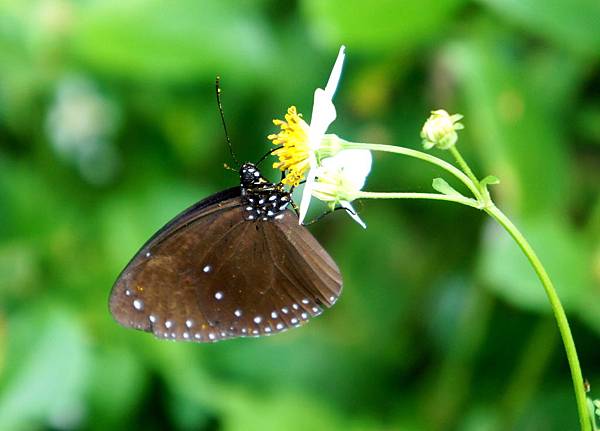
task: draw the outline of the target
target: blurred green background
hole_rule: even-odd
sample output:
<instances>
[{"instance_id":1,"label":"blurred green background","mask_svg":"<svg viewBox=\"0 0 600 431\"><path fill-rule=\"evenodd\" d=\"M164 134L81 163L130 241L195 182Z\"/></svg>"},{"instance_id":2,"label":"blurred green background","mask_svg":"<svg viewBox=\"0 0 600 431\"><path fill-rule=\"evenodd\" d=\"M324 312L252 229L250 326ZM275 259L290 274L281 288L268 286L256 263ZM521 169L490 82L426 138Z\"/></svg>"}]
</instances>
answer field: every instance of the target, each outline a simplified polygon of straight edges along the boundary
<instances>
[{"instance_id":1,"label":"blurred green background","mask_svg":"<svg viewBox=\"0 0 600 431\"><path fill-rule=\"evenodd\" d=\"M347 60L336 100L338 118L330 130L349 140L420 147L419 131L431 108L466 114L459 147L479 175L496 174L503 182L493 189L497 202L526 233L550 272L569 313L584 372L597 398L600 394L600 3L596 0L419 0L370 2L355 0L242 1L154 0L3 0L0 4L0 430L139 430L572 430L578 422L566 359L542 287L510 238L482 214L469 208L440 202L370 201L357 205L369 228L365 231L339 212L310 228L337 261L345 279L344 294L335 307L303 328L269 338L235 340L209 345L166 342L116 325L107 311L107 299L113 281L135 251L160 226L185 207L239 180L221 166L229 160L214 98L214 76L221 74L229 132L240 159L256 160L271 147L265 136L275 130L270 121L294 104L309 117L314 89L324 85L340 45L347 45ZM367 191L431 191L431 179L441 173L427 164L376 153Z\"/></svg>"}]
</instances>

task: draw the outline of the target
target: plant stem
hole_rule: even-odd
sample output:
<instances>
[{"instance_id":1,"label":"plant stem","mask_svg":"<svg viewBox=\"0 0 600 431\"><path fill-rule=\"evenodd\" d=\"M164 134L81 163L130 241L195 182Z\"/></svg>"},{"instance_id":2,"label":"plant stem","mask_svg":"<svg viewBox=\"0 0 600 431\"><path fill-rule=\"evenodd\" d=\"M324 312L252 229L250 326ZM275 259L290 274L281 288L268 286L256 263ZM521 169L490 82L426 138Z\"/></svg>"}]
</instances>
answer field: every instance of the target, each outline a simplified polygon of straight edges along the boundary
<instances>
[{"instance_id":1,"label":"plant stem","mask_svg":"<svg viewBox=\"0 0 600 431\"><path fill-rule=\"evenodd\" d=\"M460 153L455 146L451 146L449 150L461 168L466 174L469 178L474 184L480 184L477 178L472 171Z\"/></svg>"},{"instance_id":2,"label":"plant stem","mask_svg":"<svg viewBox=\"0 0 600 431\"><path fill-rule=\"evenodd\" d=\"M361 191L356 194L356 199L426 199L433 200L448 201L463 204L474 208L481 209L481 205L476 200L460 196L442 195L444 194L430 193L386 192L371 192Z\"/></svg>"},{"instance_id":3,"label":"plant stem","mask_svg":"<svg viewBox=\"0 0 600 431\"><path fill-rule=\"evenodd\" d=\"M572 335L565 312L555 289L544 267L532 248L523 235L504 213L492 202L486 187L482 186L456 147L451 147L450 151L461 169L443 160L426 153L402 147L376 144L344 142L343 147L347 149L363 149L401 154L428 162L442 168L453 175L469 188L476 200L460 196L445 195L432 193L387 193L359 192L355 198L368 198L427 199L447 201L459 203L483 210L498 222L512 237L529 260L542 284L551 305L565 348L573 382L581 428L582 431L592 431L581 368Z\"/></svg>"},{"instance_id":4,"label":"plant stem","mask_svg":"<svg viewBox=\"0 0 600 431\"><path fill-rule=\"evenodd\" d=\"M566 315L555 289L544 267L532 248L525 238L517 228L504 213L493 204L482 209L493 218L509 233L519 246L528 259L535 271L543 286L552 308L564 345L571 373L577 404L580 422L582 431L591 431L591 426L584 387L584 383L575 345Z\"/></svg>"},{"instance_id":5,"label":"plant stem","mask_svg":"<svg viewBox=\"0 0 600 431\"><path fill-rule=\"evenodd\" d=\"M478 182L473 180L466 175L462 171L451 164L441 159L426 153L404 147L378 144L345 142L343 146L346 149L365 149L373 151L380 151L406 155L415 158L431 163L440 167L453 175L469 188L469 189L479 201L481 198L481 194L477 186Z\"/></svg>"}]
</instances>

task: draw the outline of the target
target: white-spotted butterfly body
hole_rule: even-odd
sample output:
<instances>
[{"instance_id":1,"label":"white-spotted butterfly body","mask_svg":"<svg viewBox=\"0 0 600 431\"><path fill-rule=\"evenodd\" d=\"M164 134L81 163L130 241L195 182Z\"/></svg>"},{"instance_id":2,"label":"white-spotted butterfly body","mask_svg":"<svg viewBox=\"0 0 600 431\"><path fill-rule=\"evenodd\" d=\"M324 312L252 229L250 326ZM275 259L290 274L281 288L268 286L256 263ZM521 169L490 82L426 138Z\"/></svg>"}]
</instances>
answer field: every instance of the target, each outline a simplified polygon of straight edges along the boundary
<instances>
[{"instance_id":1,"label":"white-spotted butterfly body","mask_svg":"<svg viewBox=\"0 0 600 431\"><path fill-rule=\"evenodd\" d=\"M292 197L281 185L269 183L252 163L245 163L240 170L240 186L216 194L190 207L164 226L137 253L119 276L111 292L109 303L111 313L121 325L150 332L161 338L201 342L212 342L230 338L269 335L299 326L333 305L341 293L342 281L338 267L307 229L299 224L296 214L288 208Z\"/></svg>"}]
</instances>

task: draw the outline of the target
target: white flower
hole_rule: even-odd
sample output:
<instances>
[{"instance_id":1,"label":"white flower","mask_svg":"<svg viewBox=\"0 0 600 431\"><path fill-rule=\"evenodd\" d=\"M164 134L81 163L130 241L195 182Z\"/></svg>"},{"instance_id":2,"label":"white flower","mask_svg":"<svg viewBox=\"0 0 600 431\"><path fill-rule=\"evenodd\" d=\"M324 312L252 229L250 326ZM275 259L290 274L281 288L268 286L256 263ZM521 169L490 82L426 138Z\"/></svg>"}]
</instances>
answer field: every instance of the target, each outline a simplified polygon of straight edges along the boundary
<instances>
[{"instance_id":1,"label":"white flower","mask_svg":"<svg viewBox=\"0 0 600 431\"><path fill-rule=\"evenodd\" d=\"M313 180L311 191L312 196L329 203L332 208L338 204L346 209L353 219L365 229L365 224L360 218L350 203L357 198L359 193L365 184L366 178L370 172L372 163L372 157L369 150L342 150L334 156L322 160L321 165L309 173L309 179L312 175ZM311 196L304 193L302 199L300 207L301 216L303 208L305 214L310 203ZM300 223L304 220L300 217Z\"/></svg>"},{"instance_id":2,"label":"white flower","mask_svg":"<svg viewBox=\"0 0 600 431\"><path fill-rule=\"evenodd\" d=\"M313 107L309 135L310 149L308 157L310 171L309 170L304 188L300 207L299 222L301 224L305 218L308 208L316 174L317 163L316 152L329 126L336 119L336 111L332 99L339 82L341 75L342 68L345 57L345 47L342 45L326 86L324 90L319 88L315 90Z\"/></svg>"},{"instance_id":3,"label":"white flower","mask_svg":"<svg viewBox=\"0 0 600 431\"><path fill-rule=\"evenodd\" d=\"M325 134L329 126L336 118L336 111L332 99L338 85L345 56L345 49L343 45L340 49L325 89L319 88L315 90L313 106L310 125L305 122L294 106L289 108L284 120L273 120L274 124L282 129L279 133L269 135L268 138L276 145L282 146L271 153L279 158L278 162L274 163L273 167L287 172L282 183L296 187L308 171L317 166L317 152L327 142L333 141L325 139Z\"/></svg>"}]
</instances>

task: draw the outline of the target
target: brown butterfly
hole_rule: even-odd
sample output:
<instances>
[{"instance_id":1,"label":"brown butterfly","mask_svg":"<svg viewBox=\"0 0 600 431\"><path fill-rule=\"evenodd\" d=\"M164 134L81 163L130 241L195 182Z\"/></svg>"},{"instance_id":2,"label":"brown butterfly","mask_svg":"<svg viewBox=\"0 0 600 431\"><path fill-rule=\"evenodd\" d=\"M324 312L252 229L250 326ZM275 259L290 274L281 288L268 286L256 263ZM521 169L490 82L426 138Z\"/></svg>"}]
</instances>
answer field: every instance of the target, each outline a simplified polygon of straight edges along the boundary
<instances>
[{"instance_id":1,"label":"brown butterfly","mask_svg":"<svg viewBox=\"0 0 600 431\"><path fill-rule=\"evenodd\" d=\"M238 337L268 335L299 326L335 303L342 291L342 279L337 265L306 228L299 224L296 214L288 208L292 197L281 185L268 182L253 163L245 163L240 170L240 185L208 197L184 211L158 231L137 253L118 277L110 294L109 307L113 316L121 325L150 332L161 338L202 342L209 342Z\"/></svg>"}]
</instances>

